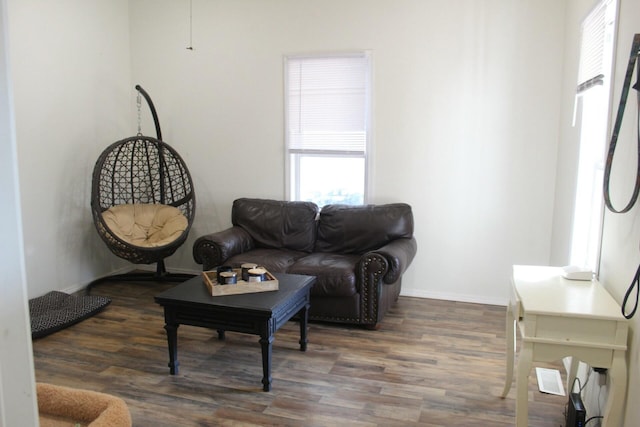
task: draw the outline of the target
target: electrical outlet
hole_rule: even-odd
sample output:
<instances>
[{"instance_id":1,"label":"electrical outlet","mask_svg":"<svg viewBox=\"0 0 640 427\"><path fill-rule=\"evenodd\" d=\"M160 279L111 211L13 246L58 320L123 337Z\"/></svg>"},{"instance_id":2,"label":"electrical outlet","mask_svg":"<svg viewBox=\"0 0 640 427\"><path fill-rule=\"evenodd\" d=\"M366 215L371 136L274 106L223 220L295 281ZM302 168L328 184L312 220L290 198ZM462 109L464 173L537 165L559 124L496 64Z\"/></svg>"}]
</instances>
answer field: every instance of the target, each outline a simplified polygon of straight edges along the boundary
<instances>
[{"instance_id":1,"label":"electrical outlet","mask_svg":"<svg viewBox=\"0 0 640 427\"><path fill-rule=\"evenodd\" d=\"M607 382L607 369L605 368L593 368L596 373L598 373L598 382L599 386L605 386Z\"/></svg>"},{"instance_id":2,"label":"electrical outlet","mask_svg":"<svg viewBox=\"0 0 640 427\"><path fill-rule=\"evenodd\" d=\"M607 377L606 372L599 372L598 375L598 384L601 386L605 386L607 382Z\"/></svg>"}]
</instances>

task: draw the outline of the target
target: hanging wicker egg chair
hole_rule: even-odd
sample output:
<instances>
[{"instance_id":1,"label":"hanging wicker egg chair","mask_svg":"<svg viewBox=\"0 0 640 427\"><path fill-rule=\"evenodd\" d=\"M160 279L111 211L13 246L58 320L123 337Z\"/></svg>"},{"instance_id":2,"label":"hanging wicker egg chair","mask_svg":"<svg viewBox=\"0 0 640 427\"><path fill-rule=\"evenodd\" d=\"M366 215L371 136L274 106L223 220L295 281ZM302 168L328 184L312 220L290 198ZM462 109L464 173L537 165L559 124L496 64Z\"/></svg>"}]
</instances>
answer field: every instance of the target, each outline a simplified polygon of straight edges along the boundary
<instances>
[{"instance_id":1,"label":"hanging wicker egg chair","mask_svg":"<svg viewBox=\"0 0 640 427\"><path fill-rule=\"evenodd\" d=\"M136 86L137 91L145 97L153 114L158 138L149 137L141 134L118 141L107 147L98 158L93 171L91 193L91 209L94 223L101 238L115 255L136 264L157 264L155 272L128 273L100 278L87 285L86 293L96 284L104 281L183 281L194 276L186 274L168 274L163 260L173 254L186 240L195 216L195 195L189 170L180 155L168 144L161 139L161 133L155 109L148 95L140 86Z\"/></svg>"}]
</instances>

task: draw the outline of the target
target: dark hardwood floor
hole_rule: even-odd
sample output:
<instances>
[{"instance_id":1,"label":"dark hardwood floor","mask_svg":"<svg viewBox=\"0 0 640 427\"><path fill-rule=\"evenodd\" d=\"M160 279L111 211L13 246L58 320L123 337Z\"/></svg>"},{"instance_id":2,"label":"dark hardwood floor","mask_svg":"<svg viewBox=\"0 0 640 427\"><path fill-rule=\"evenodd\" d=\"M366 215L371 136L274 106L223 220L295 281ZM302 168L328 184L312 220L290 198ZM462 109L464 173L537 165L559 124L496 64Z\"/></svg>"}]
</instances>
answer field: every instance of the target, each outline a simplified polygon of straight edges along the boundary
<instances>
[{"instance_id":1,"label":"dark hardwood floor","mask_svg":"<svg viewBox=\"0 0 640 427\"><path fill-rule=\"evenodd\" d=\"M505 376L505 307L401 297L376 331L330 324L310 323L307 352L299 351L299 326L294 321L284 326L276 333L273 349L273 390L263 393L260 345L256 336L228 332L225 341L218 341L216 331L183 325L178 330L180 375L169 376L167 347L162 308L154 303L153 297L172 284L119 284L97 285L91 294L109 296L113 301L103 312L71 327L33 342L36 381L110 393L127 401L135 426L234 426L238 425L327 426L514 426L515 386L505 400L500 398ZM533 370L530 379L529 426L564 426L563 412L566 398L539 393Z\"/></svg>"}]
</instances>

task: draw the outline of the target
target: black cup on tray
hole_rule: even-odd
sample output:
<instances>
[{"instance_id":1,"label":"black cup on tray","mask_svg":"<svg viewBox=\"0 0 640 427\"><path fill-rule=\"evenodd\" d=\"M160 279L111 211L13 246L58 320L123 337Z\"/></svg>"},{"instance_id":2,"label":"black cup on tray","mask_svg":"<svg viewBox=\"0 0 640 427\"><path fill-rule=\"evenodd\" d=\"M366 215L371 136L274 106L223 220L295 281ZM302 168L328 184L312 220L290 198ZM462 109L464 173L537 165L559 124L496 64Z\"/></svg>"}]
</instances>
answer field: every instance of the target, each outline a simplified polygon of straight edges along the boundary
<instances>
[{"instance_id":1,"label":"black cup on tray","mask_svg":"<svg viewBox=\"0 0 640 427\"><path fill-rule=\"evenodd\" d=\"M248 282L249 280L249 270L253 269L258 267L258 265L254 263L243 263L241 266L242 281L243 280Z\"/></svg>"},{"instance_id":2,"label":"black cup on tray","mask_svg":"<svg viewBox=\"0 0 640 427\"><path fill-rule=\"evenodd\" d=\"M226 277L222 277L224 276L220 274L222 273L226 273L230 272L233 273L233 269L232 267L227 265L222 265L224 266L219 266L216 271L217 271L217 282L220 284L226 284L230 282L225 282L225 280L228 280L228 275L225 274Z\"/></svg>"}]
</instances>

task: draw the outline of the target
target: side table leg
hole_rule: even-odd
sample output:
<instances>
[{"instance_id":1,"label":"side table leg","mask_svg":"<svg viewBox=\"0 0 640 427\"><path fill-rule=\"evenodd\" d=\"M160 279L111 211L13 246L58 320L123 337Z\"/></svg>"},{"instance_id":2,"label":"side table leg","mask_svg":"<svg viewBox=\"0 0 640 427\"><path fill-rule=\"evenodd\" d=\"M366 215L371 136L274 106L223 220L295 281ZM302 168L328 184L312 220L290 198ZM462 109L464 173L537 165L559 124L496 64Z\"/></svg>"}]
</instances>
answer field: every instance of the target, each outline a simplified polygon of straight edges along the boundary
<instances>
[{"instance_id":1,"label":"side table leg","mask_svg":"<svg viewBox=\"0 0 640 427\"><path fill-rule=\"evenodd\" d=\"M272 380L271 373L272 351L272 344L274 340L273 334L267 331L266 336L261 336L259 341L261 345L262 351L263 379L262 378L263 387L263 391L271 391L271 386Z\"/></svg>"},{"instance_id":2,"label":"side table leg","mask_svg":"<svg viewBox=\"0 0 640 427\"><path fill-rule=\"evenodd\" d=\"M505 398L510 390L512 385L515 350L515 321L511 307L508 303L506 313L506 375L504 388L501 397Z\"/></svg>"},{"instance_id":3,"label":"side table leg","mask_svg":"<svg viewBox=\"0 0 640 427\"><path fill-rule=\"evenodd\" d=\"M306 351L308 342L308 337L307 339L308 331L308 315L310 304L306 304L300 311L298 315L299 315L300 325L300 338L299 342L300 346L300 351Z\"/></svg>"},{"instance_id":4,"label":"side table leg","mask_svg":"<svg viewBox=\"0 0 640 427\"><path fill-rule=\"evenodd\" d=\"M169 361L168 365L170 369L170 374L173 375L178 374L179 368L179 363L177 359L177 331L179 324L171 323L166 323L164 327L166 331L167 335L169 355Z\"/></svg>"},{"instance_id":5,"label":"side table leg","mask_svg":"<svg viewBox=\"0 0 640 427\"><path fill-rule=\"evenodd\" d=\"M519 358L517 370L516 383L517 392L516 397L516 427L528 427L528 380L533 358L533 348L531 343L522 342L522 347L519 354Z\"/></svg>"},{"instance_id":6,"label":"side table leg","mask_svg":"<svg viewBox=\"0 0 640 427\"><path fill-rule=\"evenodd\" d=\"M613 356L613 360L611 368L609 369L610 391L607 400L602 427L619 426L622 415L623 407L623 403L627 382L627 369L625 355L625 351L615 350Z\"/></svg>"}]
</instances>

